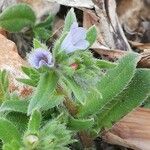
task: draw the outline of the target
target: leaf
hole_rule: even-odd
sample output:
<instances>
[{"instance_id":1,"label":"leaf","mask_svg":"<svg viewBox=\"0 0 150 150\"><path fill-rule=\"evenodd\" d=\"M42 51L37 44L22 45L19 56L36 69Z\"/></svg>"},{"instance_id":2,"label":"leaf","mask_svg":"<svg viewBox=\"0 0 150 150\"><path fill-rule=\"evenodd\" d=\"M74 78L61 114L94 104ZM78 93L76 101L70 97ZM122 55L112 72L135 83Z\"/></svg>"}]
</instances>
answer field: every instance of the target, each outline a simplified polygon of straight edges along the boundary
<instances>
[{"instance_id":1,"label":"leaf","mask_svg":"<svg viewBox=\"0 0 150 150\"><path fill-rule=\"evenodd\" d=\"M35 78L39 77L39 72L36 70L32 68L22 66L21 68L24 73L31 78Z\"/></svg>"},{"instance_id":2,"label":"leaf","mask_svg":"<svg viewBox=\"0 0 150 150\"><path fill-rule=\"evenodd\" d=\"M45 28L49 28L49 30L52 26L52 24L54 17L51 15L49 15L45 20L41 22L34 26L36 27L43 28L44 27Z\"/></svg>"},{"instance_id":3,"label":"leaf","mask_svg":"<svg viewBox=\"0 0 150 150\"><path fill-rule=\"evenodd\" d=\"M32 68L26 67L22 67L22 71L29 77L29 79L19 78L15 79L18 81L31 86L36 87L38 83L40 75L38 71Z\"/></svg>"},{"instance_id":4,"label":"leaf","mask_svg":"<svg viewBox=\"0 0 150 150\"><path fill-rule=\"evenodd\" d=\"M25 4L16 4L18 5L14 5L7 8L1 13L0 18L0 26L5 29L9 31L10 32L17 32L21 31L24 27L32 27L34 24L36 20L36 17L33 11L29 5Z\"/></svg>"},{"instance_id":5,"label":"leaf","mask_svg":"<svg viewBox=\"0 0 150 150\"><path fill-rule=\"evenodd\" d=\"M63 79L67 85L69 89L70 88L71 89L75 97L80 103L84 105L86 97L85 93L83 88L75 82L73 78L69 77L64 77Z\"/></svg>"},{"instance_id":6,"label":"leaf","mask_svg":"<svg viewBox=\"0 0 150 150\"><path fill-rule=\"evenodd\" d=\"M78 131L89 129L93 127L94 123L94 119L93 118L89 119L83 119L85 120L81 119L78 119L70 118L68 124L66 125L70 128L72 129L70 130L80 130Z\"/></svg>"},{"instance_id":7,"label":"leaf","mask_svg":"<svg viewBox=\"0 0 150 150\"><path fill-rule=\"evenodd\" d=\"M96 41L97 35L96 27L94 26L90 27L87 31L86 35L86 39L89 43L90 44L89 47L91 47L94 43Z\"/></svg>"},{"instance_id":8,"label":"leaf","mask_svg":"<svg viewBox=\"0 0 150 150\"><path fill-rule=\"evenodd\" d=\"M61 37L55 42L55 44L54 44L54 48L53 48L53 57L56 58L56 61L58 59L57 57L58 57L57 55L60 54L60 56L59 57L62 57L63 54L62 54L62 51L61 51L61 45L67 34L66 32L61 35ZM60 59L60 58L59 59Z\"/></svg>"},{"instance_id":9,"label":"leaf","mask_svg":"<svg viewBox=\"0 0 150 150\"><path fill-rule=\"evenodd\" d=\"M34 110L30 118L28 125L27 133L30 134L38 134L39 132L41 122L42 118L41 113L39 111L35 110L35 112Z\"/></svg>"},{"instance_id":10,"label":"leaf","mask_svg":"<svg viewBox=\"0 0 150 150\"><path fill-rule=\"evenodd\" d=\"M64 99L64 96L60 95L54 96L56 95L53 96L48 99L46 104L44 105L46 106L43 106L42 110L46 111L46 110L56 107L54 106L58 106Z\"/></svg>"},{"instance_id":11,"label":"leaf","mask_svg":"<svg viewBox=\"0 0 150 150\"><path fill-rule=\"evenodd\" d=\"M114 63L104 60L99 60L99 58L96 62L97 66L101 69L102 68L103 69L104 68L108 69L109 68L113 68L117 66L117 65L118 64Z\"/></svg>"},{"instance_id":12,"label":"leaf","mask_svg":"<svg viewBox=\"0 0 150 150\"><path fill-rule=\"evenodd\" d=\"M1 128L0 133L0 138L3 142L4 144L8 143L12 143L10 142L15 139L15 140L19 142L21 139L20 135L18 131L14 125L9 121L3 118L0 118L0 130Z\"/></svg>"},{"instance_id":13,"label":"leaf","mask_svg":"<svg viewBox=\"0 0 150 150\"><path fill-rule=\"evenodd\" d=\"M124 116L135 108L142 104L147 97L150 96L150 70L146 69L138 69L134 77L130 83L124 91L120 93L117 97L112 100L110 104L101 111L98 116L98 124L97 128L108 127L112 127L108 125L111 125L115 123L121 119Z\"/></svg>"},{"instance_id":14,"label":"leaf","mask_svg":"<svg viewBox=\"0 0 150 150\"><path fill-rule=\"evenodd\" d=\"M52 32L52 26L53 20L53 16L49 15L44 21L39 23L34 27L33 32L34 30L34 35L36 38L46 42L51 36Z\"/></svg>"},{"instance_id":15,"label":"leaf","mask_svg":"<svg viewBox=\"0 0 150 150\"><path fill-rule=\"evenodd\" d=\"M136 71L136 65L140 58L138 54L134 53L129 53L121 59L119 64L113 69L109 70L106 74L100 81L98 84L97 89L101 94L102 96L102 98L96 96L96 98L94 95L93 100L90 92L90 95L86 97L88 98L85 105L80 108L78 117L79 116L81 117L87 116L91 114L94 114L98 112L106 105L116 96L123 90L124 90L129 83L133 77Z\"/></svg>"},{"instance_id":16,"label":"leaf","mask_svg":"<svg viewBox=\"0 0 150 150\"><path fill-rule=\"evenodd\" d=\"M8 75L6 71L7 70L2 70L4 71L0 71L0 102L2 102L6 100L9 96L8 88L9 86L9 82Z\"/></svg>"},{"instance_id":17,"label":"leaf","mask_svg":"<svg viewBox=\"0 0 150 150\"><path fill-rule=\"evenodd\" d=\"M37 87L38 83L38 81L30 79L26 79L19 78L15 79L20 82L30 86Z\"/></svg>"},{"instance_id":18,"label":"leaf","mask_svg":"<svg viewBox=\"0 0 150 150\"><path fill-rule=\"evenodd\" d=\"M27 113L28 101L20 100L10 100L3 102L0 108L0 112L11 112L11 111L23 113Z\"/></svg>"},{"instance_id":19,"label":"leaf","mask_svg":"<svg viewBox=\"0 0 150 150\"><path fill-rule=\"evenodd\" d=\"M14 140L10 143L4 144L3 146L3 150L19 150L20 149L20 145L17 141L13 139Z\"/></svg>"},{"instance_id":20,"label":"leaf","mask_svg":"<svg viewBox=\"0 0 150 150\"><path fill-rule=\"evenodd\" d=\"M91 8L89 9L94 8L94 2L93 4L92 0L81 0L83 1L79 0L53 0L55 2L59 3L59 4L72 7L76 7L76 8L80 7ZM49 0L51 1L53 1L51 0Z\"/></svg>"},{"instance_id":21,"label":"leaf","mask_svg":"<svg viewBox=\"0 0 150 150\"><path fill-rule=\"evenodd\" d=\"M35 37L33 40L33 45L34 49L40 48L47 49L49 48L44 44L42 43L37 39Z\"/></svg>"},{"instance_id":22,"label":"leaf","mask_svg":"<svg viewBox=\"0 0 150 150\"><path fill-rule=\"evenodd\" d=\"M53 32L49 30L42 27L37 27L35 28L34 29L34 37L41 40L46 42L49 38L50 39L52 33Z\"/></svg>"},{"instance_id":23,"label":"leaf","mask_svg":"<svg viewBox=\"0 0 150 150\"><path fill-rule=\"evenodd\" d=\"M61 124L59 121L53 120L48 121L46 124L45 124L41 130L40 136L41 142L39 145L40 146L39 149L50 150L58 150L62 149L63 150L68 150L66 149L70 150L68 148L68 144L70 144L74 142L75 141L71 139L72 137L71 131L67 129L65 124ZM52 141L54 142L49 142Z\"/></svg>"},{"instance_id":24,"label":"leaf","mask_svg":"<svg viewBox=\"0 0 150 150\"><path fill-rule=\"evenodd\" d=\"M6 114L5 118L10 121L13 125L15 125L18 130L22 135L27 128L27 124L28 124L29 117L27 117L27 115L23 113L15 112L11 112L7 114Z\"/></svg>"},{"instance_id":25,"label":"leaf","mask_svg":"<svg viewBox=\"0 0 150 150\"><path fill-rule=\"evenodd\" d=\"M50 96L52 96L52 94L56 87L58 79L58 77L54 71L50 71L52 72L48 72L41 74L39 83L35 92L33 96L30 101L28 109L28 115L32 113L32 110L39 109L46 105L47 104L47 100L48 102Z\"/></svg>"},{"instance_id":26,"label":"leaf","mask_svg":"<svg viewBox=\"0 0 150 150\"><path fill-rule=\"evenodd\" d=\"M76 16L74 12L74 10L72 7L69 12L68 12L66 17L65 20L64 26L63 33L68 32L70 31L71 25L75 22L77 22Z\"/></svg>"}]
</instances>

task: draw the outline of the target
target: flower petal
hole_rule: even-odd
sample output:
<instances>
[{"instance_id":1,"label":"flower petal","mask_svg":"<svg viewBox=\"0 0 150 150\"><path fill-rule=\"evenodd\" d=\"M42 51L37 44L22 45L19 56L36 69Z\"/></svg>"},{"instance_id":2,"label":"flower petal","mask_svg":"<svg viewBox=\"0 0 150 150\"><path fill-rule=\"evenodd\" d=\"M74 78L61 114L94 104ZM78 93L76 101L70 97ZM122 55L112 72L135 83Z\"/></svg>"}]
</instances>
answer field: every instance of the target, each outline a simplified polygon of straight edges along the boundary
<instances>
[{"instance_id":1,"label":"flower petal","mask_svg":"<svg viewBox=\"0 0 150 150\"><path fill-rule=\"evenodd\" d=\"M70 53L76 50L76 49L72 43L70 34L68 34L62 43L61 47L63 51L64 50L66 53Z\"/></svg>"},{"instance_id":2,"label":"flower petal","mask_svg":"<svg viewBox=\"0 0 150 150\"><path fill-rule=\"evenodd\" d=\"M78 28L78 24L79 23L75 22L71 25L71 29L69 30L75 29L73 28Z\"/></svg>"},{"instance_id":3,"label":"flower petal","mask_svg":"<svg viewBox=\"0 0 150 150\"><path fill-rule=\"evenodd\" d=\"M34 68L38 68L37 69L44 65L50 66L53 65L52 55L49 51L44 49L39 48L37 49L36 49L30 53L28 57L28 61L32 67L33 66Z\"/></svg>"},{"instance_id":4,"label":"flower petal","mask_svg":"<svg viewBox=\"0 0 150 150\"><path fill-rule=\"evenodd\" d=\"M81 40L87 39L86 38L86 29L85 29L81 27L77 27L79 28L75 28L70 31L71 36L72 38L71 39L73 44L75 44Z\"/></svg>"},{"instance_id":5,"label":"flower petal","mask_svg":"<svg viewBox=\"0 0 150 150\"><path fill-rule=\"evenodd\" d=\"M89 42L85 40L81 40L74 46L78 49L82 49L81 50L83 49L84 50L88 48L89 44Z\"/></svg>"}]
</instances>

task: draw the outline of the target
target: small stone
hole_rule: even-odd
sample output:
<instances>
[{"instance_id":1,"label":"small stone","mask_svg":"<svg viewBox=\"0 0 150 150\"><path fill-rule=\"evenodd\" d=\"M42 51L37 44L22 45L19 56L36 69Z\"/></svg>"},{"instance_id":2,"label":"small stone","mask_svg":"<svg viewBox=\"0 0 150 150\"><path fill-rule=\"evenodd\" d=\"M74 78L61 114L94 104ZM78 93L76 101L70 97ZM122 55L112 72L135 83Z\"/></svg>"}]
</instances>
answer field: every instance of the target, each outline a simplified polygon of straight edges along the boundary
<instances>
[{"instance_id":1,"label":"small stone","mask_svg":"<svg viewBox=\"0 0 150 150\"><path fill-rule=\"evenodd\" d=\"M17 51L17 48L15 43L9 40L4 36L1 33L0 36L0 68L1 70L6 69L4 70L8 71L9 75L10 84L9 88L10 92L16 91L20 95L22 93L28 93L23 91L28 91L28 87L17 81L16 78L23 78L26 76L22 73L21 68L21 66L27 66L27 65L26 61L22 59L19 55ZM24 95L25 94L21 95L24 96Z\"/></svg>"}]
</instances>

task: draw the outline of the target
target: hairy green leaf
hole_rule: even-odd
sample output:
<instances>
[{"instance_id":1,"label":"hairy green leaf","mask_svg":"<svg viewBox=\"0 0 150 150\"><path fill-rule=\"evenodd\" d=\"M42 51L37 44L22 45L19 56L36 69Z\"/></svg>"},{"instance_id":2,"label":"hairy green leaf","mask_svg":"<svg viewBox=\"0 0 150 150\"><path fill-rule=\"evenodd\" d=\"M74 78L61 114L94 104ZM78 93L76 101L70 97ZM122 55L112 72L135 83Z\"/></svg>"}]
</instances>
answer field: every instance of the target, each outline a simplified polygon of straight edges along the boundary
<instances>
[{"instance_id":1,"label":"hairy green leaf","mask_svg":"<svg viewBox=\"0 0 150 150\"><path fill-rule=\"evenodd\" d=\"M74 10L72 7L69 12L68 12L66 17L65 20L64 28L63 33L70 31L71 25L75 22L77 22L76 16L74 12Z\"/></svg>"},{"instance_id":2,"label":"hairy green leaf","mask_svg":"<svg viewBox=\"0 0 150 150\"><path fill-rule=\"evenodd\" d=\"M124 90L129 83L133 77L136 71L136 65L140 58L138 54L134 53L129 53L121 59L118 65L113 69L109 70L105 76L103 76L103 77L98 84L97 89L101 94L102 96L102 98L97 95L93 97L93 93L89 93L89 96L86 97L88 98L85 105L80 108L79 112L79 116L87 116L98 112L106 105L116 96L123 90Z\"/></svg>"},{"instance_id":3,"label":"hairy green leaf","mask_svg":"<svg viewBox=\"0 0 150 150\"><path fill-rule=\"evenodd\" d=\"M7 99L9 95L8 89L9 85L9 81L7 72L5 71L7 70L2 70L4 71L0 71L0 102L2 102L6 100L7 100Z\"/></svg>"},{"instance_id":4,"label":"hairy green leaf","mask_svg":"<svg viewBox=\"0 0 150 150\"><path fill-rule=\"evenodd\" d=\"M18 140L17 142L14 138L11 143L7 143L3 145L3 150L19 150L20 148L20 144L18 142Z\"/></svg>"},{"instance_id":5,"label":"hairy green leaf","mask_svg":"<svg viewBox=\"0 0 150 150\"><path fill-rule=\"evenodd\" d=\"M94 119L93 118L89 119L83 119L85 120L81 119L78 119L70 118L68 123L68 127L73 130L84 130L92 128L94 124Z\"/></svg>"},{"instance_id":6,"label":"hairy green leaf","mask_svg":"<svg viewBox=\"0 0 150 150\"><path fill-rule=\"evenodd\" d=\"M35 110L35 112L34 110L30 118L28 125L27 133L30 134L38 134L39 132L41 122L42 118L41 113L39 111Z\"/></svg>"},{"instance_id":7,"label":"hairy green leaf","mask_svg":"<svg viewBox=\"0 0 150 150\"><path fill-rule=\"evenodd\" d=\"M34 24L36 20L35 14L34 13L30 6L26 4L16 4L18 5L13 5L7 8L1 13L0 18L0 26L5 29L9 31L10 32L17 32L21 31L24 27L32 27Z\"/></svg>"},{"instance_id":8,"label":"hairy green leaf","mask_svg":"<svg viewBox=\"0 0 150 150\"><path fill-rule=\"evenodd\" d=\"M135 108L142 104L142 103L150 94L150 70L146 69L138 69L134 77L131 81L127 88L116 97L105 107L103 109L98 115L98 123L97 128L108 127L112 127L108 125L111 125L115 123L124 116Z\"/></svg>"},{"instance_id":9,"label":"hairy green leaf","mask_svg":"<svg viewBox=\"0 0 150 150\"><path fill-rule=\"evenodd\" d=\"M24 132L27 128L27 126L29 118L25 113L13 112L9 112L11 113L7 113L5 117L5 118L15 125L18 130L22 135Z\"/></svg>"},{"instance_id":10,"label":"hairy green leaf","mask_svg":"<svg viewBox=\"0 0 150 150\"><path fill-rule=\"evenodd\" d=\"M13 112L27 113L28 101L22 100L10 100L3 102L0 108L0 112L10 112L15 111Z\"/></svg>"},{"instance_id":11,"label":"hairy green leaf","mask_svg":"<svg viewBox=\"0 0 150 150\"><path fill-rule=\"evenodd\" d=\"M35 87L37 86L40 76L39 72L36 70L32 68L24 67L22 67L22 71L30 78L25 79L23 78L17 78L16 80L25 84Z\"/></svg>"},{"instance_id":12,"label":"hairy green leaf","mask_svg":"<svg viewBox=\"0 0 150 150\"><path fill-rule=\"evenodd\" d=\"M63 78L68 87L71 89L76 99L82 104L84 104L86 97L85 93L82 87L76 83L74 79L70 77L68 77L64 78L66 77Z\"/></svg>"},{"instance_id":13,"label":"hairy green leaf","mask_svg":"<svg viewBox=\"0 0 150 150\"><path fill-rule=\"evenodd\" d=\"M96 62L96 65L100 68L104 69L107 68L105 69L112 68L113 68L117 66L117 64L115 63L110 62L105 60L101 60L99 58Z\"/></svg>"},{"instance_id":14,"label":"hairy green leaf","mask_svg":"<svg viewBox=\"0 0 150 150\"><path fill-rule=\"evenodd\" d=\"M9 121L3 118L0 118L0 130L1 128L0 133L0 138L3 142L4 143L11 143L11 141L15 139L16 141L20 141L21 139L20 135L18 131L14 125Z\"/></svg>"},{"instance_id":15,"label":"hairy green leaf","mask_svg":"<svg viewBox=\"0 0 150 150\"><path fill-rule=\"evenodd\" d=\"M54 106L58 106L64 99L64 96L60 95L56 95L58 96L55 95L54 96L50 96L50 97L47 101L47 102L42 108L42 110L46 111L46 110L56 107Z\"/></svg>"},{"instance_id":16,"label":"hairy green leaf","mask_svg":"<svg viewBox=\"0 0 150 150\"><path fill-rule=\"evenodd\" d=\"M86 35L86 39L89 43L90 44L89 47L91 47L94 43L96 41L97 35L96 27L94 26L90 27L87 31Z\"/></svg>"},{"instance_id":17,"label":"hairy green leaf","mask_svg":"<svg viewBox=\"0 0 150 150\"><path fill-rule=\"evenodd\" d=\"M40 80L36 90L33 96L30 101L28 109L28 114L30 114L33 112L31 111L35 109L39 109L46 105L47 103L47 102L52 94L56 87L57 81L58 81L58 77L54 71L52 71L50 72L42 73L40 77Z\"/></svg>"},{"instance_id":18,"label":"hairy green leaf","mask_svg":"<svg viewBox=\"0 0 150 150\"><path fill-rule=\"evenodd\" d=\"M33 45L34 49L40 48L47 49L49 48L44 44L42 43L37 39L35 37L33 40Z\"/></svg>"}]
</instances>

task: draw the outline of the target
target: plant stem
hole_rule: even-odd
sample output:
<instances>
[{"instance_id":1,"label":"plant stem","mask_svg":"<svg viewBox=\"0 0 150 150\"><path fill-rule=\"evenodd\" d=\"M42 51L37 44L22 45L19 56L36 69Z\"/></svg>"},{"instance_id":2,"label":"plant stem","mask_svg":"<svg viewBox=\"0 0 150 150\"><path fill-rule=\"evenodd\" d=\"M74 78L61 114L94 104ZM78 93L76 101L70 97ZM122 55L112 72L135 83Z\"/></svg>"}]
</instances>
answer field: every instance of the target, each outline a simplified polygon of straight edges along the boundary
<instances>
[{"instance_id":1,"label":"plant stem","mask_svg":"<svg viewBox=\"0 0 150 150\"><path fill-rule=\"evenodd\" d=\"M63 103L67 109L70 115L74 117L76 117L74 116L78 113L78 109L75 103L68 97L66 92L65 92L61 86L58 86L58 91L63 93L65 95L65 99ZM81 131L78 133L79 139L80 139L82 144L84 148L91 148L93 144L93 141L92 137L89 137L91 136L87 133L83 131Z\"/></svg>"}]
</instances>

